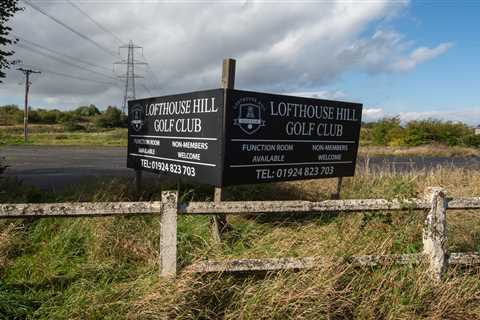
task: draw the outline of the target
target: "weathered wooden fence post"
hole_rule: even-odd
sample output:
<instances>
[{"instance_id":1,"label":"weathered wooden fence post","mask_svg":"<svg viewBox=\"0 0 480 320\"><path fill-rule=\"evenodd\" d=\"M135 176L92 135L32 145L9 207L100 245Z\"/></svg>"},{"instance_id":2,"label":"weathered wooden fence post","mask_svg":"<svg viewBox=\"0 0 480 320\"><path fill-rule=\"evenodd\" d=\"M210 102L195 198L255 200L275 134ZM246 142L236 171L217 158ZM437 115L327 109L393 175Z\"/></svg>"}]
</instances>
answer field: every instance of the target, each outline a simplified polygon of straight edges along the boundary
<instances>
[{"instance_id":1,"label":"weathered wooden fence post","mask_svg":"<svg viewBox=\"0 0 480 320\"><path fill-rule=\"evenodd\" d=\"M163 191L161 197L162 206L160 234L160 259L159 263L160 267L160 276L165 277L175 277L177 265L177 224L178 202L178 191Z\"/></svg>"},{"instance_id":2,"label":"weathered wooden fence post","mask_svg":"<svg viewBox=\"0 0 480 320\"><path fill-rule=\"evenodd\" d=\"M221 83L223 88L228 89L234 89L235 77L236 61L230 58L223 60L222 69L222 78ZM227 219L225 214L213 216L211 224L212 224L212 233L213 237L216 242L220 242L223 234L229 227ZM215 188L214 195L214 202L218 203L222 201L222 195L223 193L222 188ZM226 102L225 96L223 101Z\"/></svg>"},{"instance_id":3,"label":"weathered wooden fence post","mask_svg":"<svg viewBox=\"0 0 480 320\"><path fill-rule=\"evenodd\" d=\"M429 270L434 281L440 281L448 266L446 213L447 206L446 195L446 191L442 188L437 187L427 188L425 195L426 199L431 202L431 207L426 218L423 231L423 252L427 257L429 264Z\"/></svg>"}]
</instances>

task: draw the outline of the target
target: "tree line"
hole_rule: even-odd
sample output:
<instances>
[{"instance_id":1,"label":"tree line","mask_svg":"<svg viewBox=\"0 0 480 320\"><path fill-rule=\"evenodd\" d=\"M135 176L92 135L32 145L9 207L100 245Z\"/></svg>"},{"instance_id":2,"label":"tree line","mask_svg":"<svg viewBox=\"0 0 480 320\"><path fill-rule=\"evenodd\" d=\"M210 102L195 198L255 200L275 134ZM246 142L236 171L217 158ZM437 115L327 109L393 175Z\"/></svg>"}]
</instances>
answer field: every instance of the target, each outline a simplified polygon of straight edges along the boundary
<instances>
[{"instance_id":1,"label":"tree line","mask_svg":"<svg viewBox=\"0 0 480 320\"><path fill-rule=\"evenodd\" d=\"M78 131L83 130L88 127L95 126L101 128L111 128L126 127L127 121L127 116L122 113L119 109L113 106L108 106L104 111L100 111L96 106L92 104L88 106L80 106L73 110L69 111L63 111L56 109L29 109L29 123L36 124L46 124L55 125L53 124L63 125L67 131ZM0 107L0 125L10 125L23 124L23 120L24 114L23 110L16 105L5 105Z\"/></svg>"},{"instance_id":2,"label":"tree line","mask_svg":"<svg viewBox=\"0 0 480 320\"><path fill-rule=\"evenodd\" d=\"M402 124L399 117L392 117L390 118L384 118L375 122L363 123L362 126L361 139L364 144L383 146L416 146L436 143L451 146L459 146L480 147L480 135L475 135L473 128L461 122L445 121L433 119L417 120L412 121Z\"/></svg>"},{"instance_id":3,"label":"tree line","mask_svg":"<svg viewBox=\"0 0 480 320\"><path fill-rule=\"evenodd\" d=\"M480 135L475 135L473 128L461 122L445 121L433 119L418 120L402 123L399 117L391 117L372 122L362 123L361 140L361 145L394 146L416 146L436 143L451 146L459 146L480 147ZM127 127L127 116L114 106L109 106L101 112L95 105L80 106L70 111L63 111L56 109L29 109L29 122L34 124L63 125L66 131L78 131L99 128L118 128ZM0 106L0 125L14 125L23 124L23 110L15 105Z\"/></svg>"}]
</instances>

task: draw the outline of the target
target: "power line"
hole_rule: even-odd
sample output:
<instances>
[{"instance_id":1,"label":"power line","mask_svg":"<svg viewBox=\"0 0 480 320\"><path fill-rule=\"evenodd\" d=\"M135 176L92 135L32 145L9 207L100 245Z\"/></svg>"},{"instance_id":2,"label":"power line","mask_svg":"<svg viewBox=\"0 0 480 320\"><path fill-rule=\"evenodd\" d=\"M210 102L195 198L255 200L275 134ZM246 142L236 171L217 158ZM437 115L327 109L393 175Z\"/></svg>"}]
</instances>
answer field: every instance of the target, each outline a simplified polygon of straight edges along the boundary
<instances>
[{"instance_id":1,"label":"power line","mask_svg":"<svg viewBox=\"0 0 480 320\"><path fill-rule=\"evenodd\" d=\"M147 63L147 72L149 72L151 76L154 81L155 85L154 87L158 89L162 88L161 87L160 83L156 75L151 68L149 63Z\"/></svg>"},{"instance_id":2,"label":"power line","mask_svg":"<svg viewBox=\"0 0 480 320\"><path fill-rule=\"evenodd\" d=\"M94 70L89 69L85 67L71 62L63 59L41 51L37 49L32 46L25 44L17 43L16 46L29 50L35 53L43 56L60 62L65 64L79 69L83 71L88 71L96 74L113 80L118 81L118 79L113 77Z\"/></svg>"},{"instance_id":3,"label":"power line","mask_svg":"<svg viewBox=\"0 0 480 320\"><path fill-rule=\"evenodd\" d=\"M78 31L71 27L66 24L57 18L54 17L39 7L35 5L28 0L23 0L24 2L32 8L51 19L65 28L79 36L85 40L91 43L96 46L96 47L113 56L116 57L117 55L116 53L107 48Z\"/></svg>"},{"instance_id":4,"label":"power line","mask_svg":"<svg viewBox=\"0 0 480 320\"><path fill-rule=\"evenodd\" d=\"M142 57L144 58L147 63L146 65L147 67L147 73L148 71L151 75L156 85L155 87L159 89L160 89L161 86L159 81L156 75L153 71L145 56L144 56L142 52Z\"/></svg>"},{"instance_id":5,"label":"power line","mask_svg":"<svg viewBox=\"0 0 480 320\"><path fill-rule=\"evenodd\" d=\"M111 35L115 40L121 44L125 43L118 37L118 36L108 29L95 20L88 14L71 0L67 0L67 1L71 6L75 8L85 16L93 23L102 30L107 33Z\"/></svg>"},{"instance_id":6,"label":"power line","mask_svg":"<svg viewBox=\"0 0 480 320\"><path fill-rule=\"evenodd\" d=\"M118 81L119 80L113 77L97 71L89 69L83 66L75 64L71 62L58 57L52 55L41 51L29 45L25 44L17 43L16 46L29 50L35 53L51 59L54 60L58 61L67 65L72 66L79 69L83 71L88 71L99 75L113 80L117 80Z\"/></svg>"},{"instance_id":7,"label":"power line","mask_svg":"<svg viewBox=\"0 0 480 320\"><path fill-rule=\"evenodd\" d=\"M105 84L117 86L115 87L120 88L117 83L110 82L97 80L84 78L84 77L73 76L73 75L50 70L43 67L41 68L38 68L44 73L48 73L64 77L82 81L93 82L101 84ZM32 67L33 66L23 64L25 65L24 66Z\"/></svg>"},{"instance_id":8,"label":"power line","mask_svg":"<svg viewBox=\"0 0 480 320\"><path fill-rule=\"evenodd\" d=\"M46 73L54 74L55 75L69 78L77 80L84 81L93 82L101 84L106 84L113 85L119 88L120 87L116 84L111 82L107 82L90 79L80 77L62 73L54 71L44 69L43 67L42 70L42 71Z\"/></svg>"},{"instance_id":9,"label":"power line","mask_svg":"<svg viewBox=\"0 0 480 320\"><path fill-rule=\"evenodd\" d=\"M41 45L30 40L28 40L20 36L14 32L11 32L12 36L13 35L20 40L20 43L24 42L30 45L40 48L44 50L52 53L84 64L109 71L111 71L111 69L106 67L95 64L89 61L84 60L77 57L76 57L62 53L47 47Z\"/></svg>"}]
</instances>

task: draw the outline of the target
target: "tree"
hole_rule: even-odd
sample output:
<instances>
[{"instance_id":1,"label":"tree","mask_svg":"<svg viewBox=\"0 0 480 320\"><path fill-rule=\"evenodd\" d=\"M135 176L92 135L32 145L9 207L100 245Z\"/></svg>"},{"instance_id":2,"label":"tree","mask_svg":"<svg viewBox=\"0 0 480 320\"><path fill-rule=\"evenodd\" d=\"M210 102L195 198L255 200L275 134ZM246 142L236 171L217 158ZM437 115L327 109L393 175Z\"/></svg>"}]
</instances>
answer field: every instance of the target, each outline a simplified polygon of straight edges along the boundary
<instances>
[{"instance_id":1,"label":"tree","mask_svg":"<svg viewBox=\"0 0 480 320\"><path fill-rule=\"evenodd\" d=\"M0 50L0 83L2 82L1 78L5 78L6 74L3 70L8 69L12 62L7 58L13 55L14 51L6 49L5 47L17 41L8 37L11 30L7 25L8 20L17 12L24 9L18 6L18 0L2 0L0 3L0 46L3 46Z\"/></svg>"},{"instance_id":2,"label":"tree","mask_svg":"<svg viewBox=\"0 0 480 320\"><path fill-rule=\"evenodd\" d=\"M126 119L125 117L119 109L115 107L109 106L97 119L95 124L99 127L105 128L124 127L126 124Z\"/></svg>"},{"instance_id":3,"label":"tree","mask_svg":"<svg viewBox=\"0 0 480 320\"><path fill-rule=\"evenodd\" d=\"M90 117L95 116L100 114L100 112L96 106L92 104L88 105L90 106L81 106L75 109L73 112L78 115L84 117Z\"/></svg>"}]
</instances>

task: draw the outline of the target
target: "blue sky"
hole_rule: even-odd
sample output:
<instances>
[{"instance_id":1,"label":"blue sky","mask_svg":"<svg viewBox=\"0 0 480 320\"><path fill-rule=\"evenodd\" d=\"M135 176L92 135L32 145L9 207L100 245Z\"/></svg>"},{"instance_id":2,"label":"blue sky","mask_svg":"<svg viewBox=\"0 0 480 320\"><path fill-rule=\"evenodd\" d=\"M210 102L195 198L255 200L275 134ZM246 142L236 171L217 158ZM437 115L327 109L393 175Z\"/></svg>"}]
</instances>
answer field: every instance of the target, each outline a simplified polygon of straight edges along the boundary
<instances>
[{"instance_id":1,"label":"blue sky","mask_svg":"<svg viewBox=\"0 0 480 320\"><path fill-rule=\"evenodd\" d=\"M434 46L438 43L445 42L452 42L453 46L440 56L417 66L414 70L404 73L374 75L358 72L352 72L346 75L333 86L349 92L351 96L364 102L366 106L383 108L385 112L391 115L407 112L411 112L413 117L414 113L431 112L433 116L449 119L450 112L459 111L480 111L480 38L478 34L480 27L480 2L468 1L420 1L412 3L395 19L390 22L394 28L403 34L412 42L426 46ZM466 119L463 113L460 118L471 123L480 122L479 113L472 112L472 119Z\"/></svg>"},{"instance_id":2,"label":"blue sky","mask_svg":"<svg viewBox=\"0 0 480 320\"><path fill-rule=\"evenodd\" d=\"M238 1L210 2L194 1L172 2L146 1L76 1L77 5L103 26L126 42L131 39L144 47L144 55L137 58L149 62L149 69L136 70L146 78L138 80L137 97L175 93L218 87L221 60L226 57L237 58L237 88L242 89L295 94L361 102L364 106L366 120L398 115L404 120L433 117L447 120L464 121L474 125L480 123L480 35L480 1L389 1L383 0L356 2L336 1L270 2ZM111 85L63 77L48 71L56 71L95 81L112 81L34 53L17 46L16 58L22 59L25 64L44 71L41 78L33 80L30 103L34 107L69 109L79 105L93 103L101 108L121 104L123 83L117 80ZM26 10L10 21L15 33L25 39L45 45L59 52L97 63L101 68L95 70L114 78L125 71L117 69L112 73L112 63L122 58L109 56L27 5ZM112 50L117 51L120 44L107 33L88 21L78 10L66 2L38 1L36 5L46 12ZM0 103L23 104L23 86L18 84L22 80L17 71L11 70L5 83L0 86Z\"/></svg>"}]
</instances>

